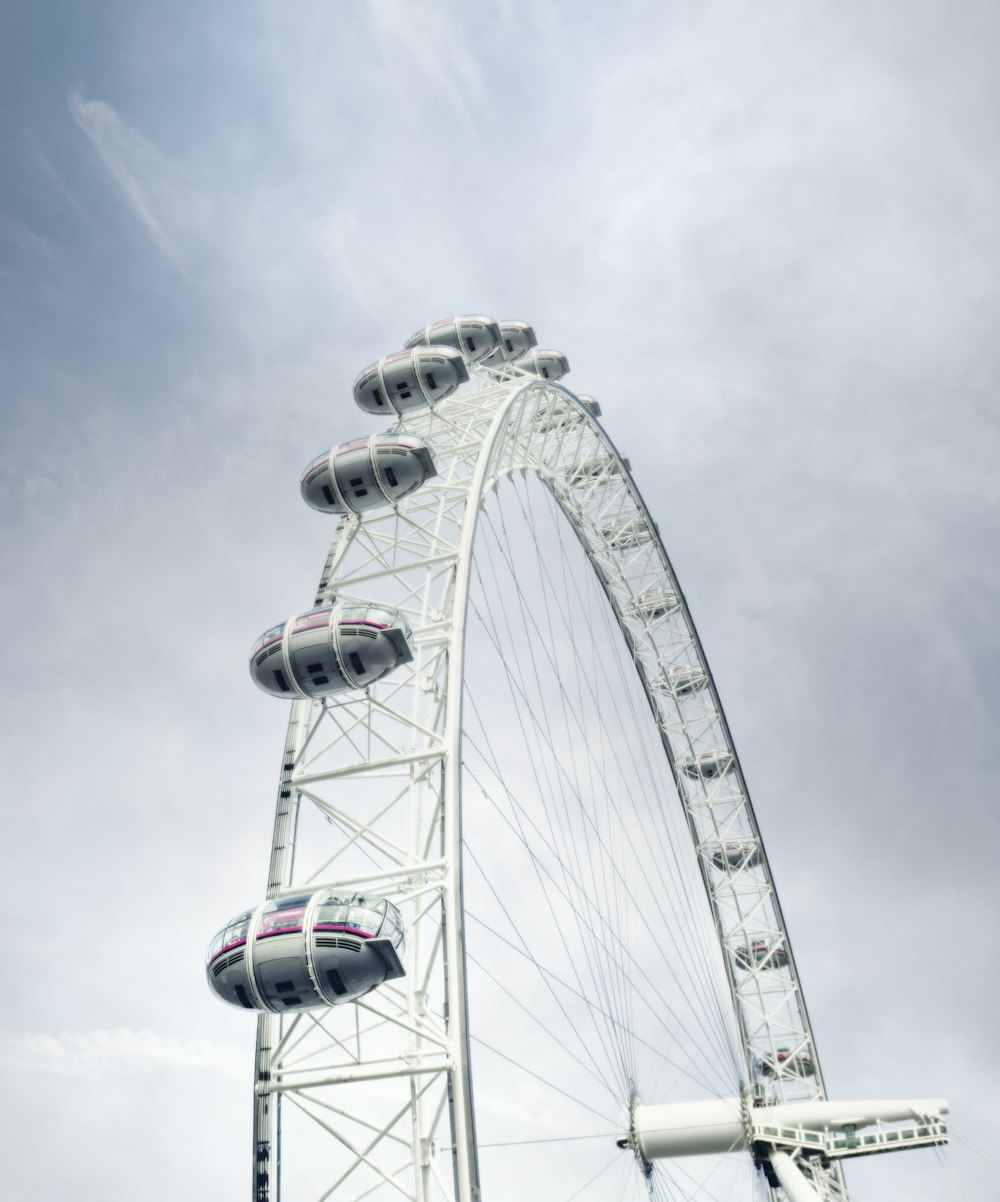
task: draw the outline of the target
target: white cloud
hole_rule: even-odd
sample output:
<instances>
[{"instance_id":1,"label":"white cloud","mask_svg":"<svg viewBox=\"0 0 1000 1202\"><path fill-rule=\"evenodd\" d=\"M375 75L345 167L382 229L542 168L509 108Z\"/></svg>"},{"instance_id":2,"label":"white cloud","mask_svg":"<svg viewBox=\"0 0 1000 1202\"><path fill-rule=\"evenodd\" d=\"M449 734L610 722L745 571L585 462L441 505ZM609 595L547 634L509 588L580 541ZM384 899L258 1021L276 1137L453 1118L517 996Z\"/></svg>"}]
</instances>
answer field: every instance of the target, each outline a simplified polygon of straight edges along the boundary
<instances>
[{"instance_id":1,"label":"white cloud","mask_svg":"<svg viewBox=\"0 0 1000 1202\"><path fill-rule=\"evenodd\" d=\"M244 1049L197 1039L190 1040L167 1036L151 1030L120 1028L111 1030L63 1031L57 1034L38 1032L0 1032L0 1051L12 1071L95 1078L147 1072L159 1069L172 1069L186 1072L195 1069L207 1069L236 1078L245 1077L246 1058Z\"/></svg>"},{"instance_id":2,"label":"white cloud","mask_svg":"<svg viewBox=\"0 0 1000 1202\"><path fill-rule=\"evenodd\" d=\"M115 185L160 251L176 269L184 273L184 257L176 236L178 226L188 224L200 207L195 190L179 168L168 159L141 133L129 125L111 105L101 100L85 100L77 90L67 96L71 114L96 151Z\"/></svg>"}]
</instances>

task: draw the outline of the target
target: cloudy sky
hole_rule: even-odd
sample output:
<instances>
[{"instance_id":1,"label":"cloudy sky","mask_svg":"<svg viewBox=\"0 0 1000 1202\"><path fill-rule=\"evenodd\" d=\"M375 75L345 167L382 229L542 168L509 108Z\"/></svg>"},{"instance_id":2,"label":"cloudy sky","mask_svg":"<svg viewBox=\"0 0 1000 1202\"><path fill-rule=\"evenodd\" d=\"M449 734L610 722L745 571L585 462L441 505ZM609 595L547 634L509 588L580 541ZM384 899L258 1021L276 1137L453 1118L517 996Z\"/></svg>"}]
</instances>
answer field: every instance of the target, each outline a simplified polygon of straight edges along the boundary
<instances>
[{"instance_id":1,"label":"cloudy sky","mask_svg":"<svg viewBox=\"0 0 1000 1202\"><path fill-rule=\"evenodd\" d=\"M465 310L527 320L571 361L570 386L597 396L667 541L716 673L781 891L831 1092L840 1096L949 1096L956 1139L943 1162L931 1151L884 1158L850 1174L858 1199L997 1199L997 1168L964 1141L997 1148L997 921L998 473L1000 9L985 0L862 3L537 0L219 0L212 4L10 0L0 21L3 570L6 680L2 733L7 801L4 1008L6 1187L16 1199L245 1197L248 1181L252 1026L208 995L201 960L212 930L262 892L285 712L249 685L244 655L260 629L309 603L331 529L297 497L299 468L325 446L375 428L350 402L353 375L427 321Z\"/></svg>"}]
</instances>

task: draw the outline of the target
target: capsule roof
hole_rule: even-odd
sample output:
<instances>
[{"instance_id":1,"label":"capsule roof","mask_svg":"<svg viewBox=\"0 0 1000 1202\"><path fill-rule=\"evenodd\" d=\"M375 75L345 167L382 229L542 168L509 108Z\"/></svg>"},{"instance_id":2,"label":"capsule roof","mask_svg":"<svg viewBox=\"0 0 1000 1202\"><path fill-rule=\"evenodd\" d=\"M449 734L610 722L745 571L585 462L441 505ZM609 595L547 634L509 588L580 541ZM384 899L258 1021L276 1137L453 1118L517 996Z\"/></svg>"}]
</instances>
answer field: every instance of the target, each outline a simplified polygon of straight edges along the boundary
<instances>
[{"instance_id":1,"label":"capsule roof","mask_svg":"<svg viewBox=\"0 0 1000 1202\"><path fill-rule=\"evenodd\" d=\"M469 378L465 360L460 352L446 345L414 347L388 355L365 368L358 376L353 386L354 398L359 407L370 413L381 414L391 413L402 414L424 406L438 403L453 394Z\"/></svg>"},{"instance_id":2,"label":"capsule roof","mask_svg":"<svg viewBox=\"0 0 1000 1202\"><path fill-rule=\"evenodd\" d=\"M300 487L304 499L312 508L329 513L358 513L389 504L396 504L438 473L430 447L417 436L398 433L384 433L343 443L311 461L303 473Z\"/></svg>"},{"instance_id":3,"label":"capsule roof","mask_svg":"<svg viewBox=\"0 0 1000 1202\"><path fill-rule=\"evenodd\" d=\"M485 359L503 345L500 327L492 318L481 315L465 315L434 322L413 334L404 344L407 349L420 346L450 347L460 352L468 364L475 364Z\"/></svg>"}]
</instances>

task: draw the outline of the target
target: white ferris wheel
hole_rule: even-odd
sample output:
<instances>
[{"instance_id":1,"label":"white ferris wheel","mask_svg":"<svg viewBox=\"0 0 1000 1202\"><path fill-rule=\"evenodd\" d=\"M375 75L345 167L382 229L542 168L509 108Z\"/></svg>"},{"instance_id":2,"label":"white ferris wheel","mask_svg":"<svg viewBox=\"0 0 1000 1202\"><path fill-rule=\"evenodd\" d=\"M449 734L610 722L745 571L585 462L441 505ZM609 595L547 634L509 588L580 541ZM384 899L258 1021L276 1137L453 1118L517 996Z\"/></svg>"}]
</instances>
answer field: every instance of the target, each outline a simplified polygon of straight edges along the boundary
<instances>
[{"instance_id":1,"label":"white ferris wheel","mask_svg":"<svg viewBox=\"0 0 1000 1202\"><path fill-rule=\"evenodd\" d=\"M340 519L311 606L263 634L251 653L251 673L263 690L291 700L265 899L222 927L208 951L207 977L215 993L257 1013L252 1188L254 1202L390 1199L451 1202L520 1197L565 1202L615 1198L832 1200L846 1198L841 1162L851 1156L945 1142L944 1100L828 1101L791 944L733 740L700 641L656 527L620 454L598 421L600 406L559 383L569 368L561 353L539 350L527 324L462 316L431 325L360 375L353 390L360 408L392 419L387 431L338 445L305 468L302 496Z\"/></svg>"}]
</instances>

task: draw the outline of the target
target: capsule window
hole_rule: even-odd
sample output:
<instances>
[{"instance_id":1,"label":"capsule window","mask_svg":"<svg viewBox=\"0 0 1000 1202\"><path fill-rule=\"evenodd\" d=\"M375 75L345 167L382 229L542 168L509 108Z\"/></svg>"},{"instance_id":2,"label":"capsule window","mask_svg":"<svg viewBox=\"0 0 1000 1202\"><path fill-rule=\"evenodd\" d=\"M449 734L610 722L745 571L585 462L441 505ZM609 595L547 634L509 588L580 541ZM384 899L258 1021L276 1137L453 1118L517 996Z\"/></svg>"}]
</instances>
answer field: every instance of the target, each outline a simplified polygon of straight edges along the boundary
<instances>
[{"instance_id":1,"label":"capsule window","mask_svg":"<svg viewBox=\"0 0 1000 1202\"><path fill-rule=\"evenodd\" d=\"M330 505L335 505L335 499L331 490L327 484L322 484L322 491L326 502Z\"/></svg>"},{"instance_id":2,"label":"capsule window","mask_svg":"<svg viewBox=\"0 0 1000 1202\"><path fill-rule=\"evenodd\" d=\"M385 402L379 390L374 388L372 391L372 396L377 406L384 406Z\"/></svg>"},{"instance_id":3,"label":"capsule window","mask_svg":"<svg viewBox=\"0 0 1000 1202\"><path fill-rule=\"evenodd\" d=\"M436 391L438 387L435 376L432 372L427 372L426 375L427 386L432 391Z\"/></svg>"},{"instance_id":4,"label":"capsule window","mask_svg":"<svg viewBox=\"0 0 1000 1202\"><path fill-rule=\"evenodd\" d=\"M349 922L352 927L369 935L373 935L377 932L381 917L366 906L351 905Z\"/></svg>"},{"instance_id":5,"label":"capsule window","mask_svg":"<svg viewBox=\"0 0 1000 1202\"><path fill-rule=\"evenodd\" d=\"M474 339L470 335L466 340L467 349L471 352L476 352L476 347Z\"/></svg>"},{"instance_id":6,"label":"capsule window","mask_svg":"<svg viewBox=\"0 0 1000 1202\"><path fill-rule=\"evenodd\" d=\"M505 344L506 348L509 353L513 353L514 348L512 342L509 338L505 340Z\"/></svg>"},{"instance_id":7,"label":"capsule window","mask_svg":"<svg viewBox=\"0 0 1000 1202\"><path fill-rule=\"evenodd\" d=\"M349 658L354 672L359 676L363 675L365 670L361 658L357 652L353 651L349 653Z\"/></svg>"},{"instance_id":8,"label":"capsule window","mask_svg":"<svg viewBox=\"0 0 1000 1202\"><path fill-rule=\"evenodd\" d=\"M333 925L347 922L348 908L347 902L340 898L332 897L321 904L317 912L315 922L316 927L323 925Z\"/></svg>"},{"instance_id":9,"label":"capsule window","mask_svg":"<svg viewBox=\"0 0 1000 1202\"><path fill-rule=\"evenodd\" d=\"M398 478L391 467L387 467L384 471L385 478L392 487L398 487Z\"/></svg>"},{"instance_id":10,"label":"capsule window","mask_svg":"<svg viewBox=\"0 0 1000 1202\"><path fill-rule=\"evenodd\" d=\"M230 924L227 928L224 934L224 946L230 946L241 941L245 941L248 932L249 924L249 916L238 922Z\"/></svg>"},{"instance_id":11,"label":"capsule window","mask_svg":"<svg viewBox=\"0 0 1000 1202\"><path fill-rule=\"evenodd\" d=\"M549 372L547 368L543 366L541 369L541 373L544 378L549 379Z\"/></svg>"},{"instance_id":12,"label":"capsule window","mask_svg":"<svg viewBox=\"0 0 1000 1202\"><path fill-rule=\"evenodd\" d=\"M278 689L283 692L291 692L290 688L282 671L280 669L274 670L273 675Z\"/></svg>"},{"instance_id":13,"label":"capsule window","mask_svg":"<svg viewBox=\"0 0 1000 1202\"><path fill-rule=\"evenodd\" d=\"M334 992L339 996L346 993L347 989L339 973L336 969L328 969L326 973L327 980Z\"/></svg>"}]
</instances>

